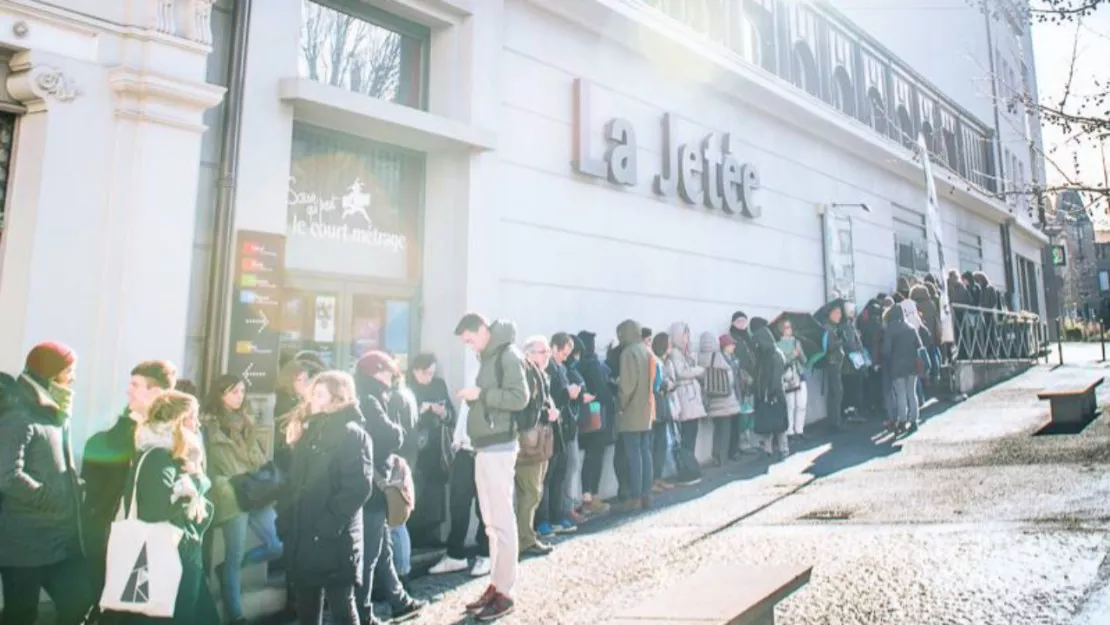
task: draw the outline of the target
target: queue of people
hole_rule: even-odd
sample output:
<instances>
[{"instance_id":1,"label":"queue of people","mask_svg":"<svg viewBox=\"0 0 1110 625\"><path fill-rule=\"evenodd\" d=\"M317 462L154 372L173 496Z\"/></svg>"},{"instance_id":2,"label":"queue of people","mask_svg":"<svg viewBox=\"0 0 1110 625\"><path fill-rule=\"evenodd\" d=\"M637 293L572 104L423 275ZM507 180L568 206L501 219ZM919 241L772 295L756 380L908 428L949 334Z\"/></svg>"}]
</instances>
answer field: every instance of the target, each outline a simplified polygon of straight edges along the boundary
<instances>
[{"instance_id":1,"label":"queue of people","mask_svg":"<svg viewBox=\"0 0 1110 625\"><path fill-rule=\"evenodd\" d=\"M446 523L446 554L429 573L490 576L490 585L467 609L482 622L513 612L518 559L552 552L550 538L610 512L634 513L651 507L653 495L701 480L703 470L694 453L700 428L713 424L711 467L755 455L781 460L805 433L812 373L820 369L826 414L836 427L879 413L897 434L917 427L921 381L929 381L942 363L936 319L939 306L925 282L867 302L858 318L854 307L836 299L816 312L820 339L806 343L788 315L771 322L736 311L723 333L694 333L683 321L658 334L629 319L616 326L617 340L601 354L593 331L530 337L519 344L514 323L469 313L456 325L455 335L481 362L474 384L450 393L433 354L419 354L403 374L390 354L374 351L361 356L353 374L330 370L312 353L299 354L280 371L272 430L251 415L242 378L222 375L200 402L168 361L142 362L131 371L125 409L112 427L89 438L79 474L70 443L72 391L77 359L71 348L54 342L34 346L19 377L0 377L0 570L6 603L0 625L34 624L43 589L55 603L59 623L216 623L219 603L226 623L243 623L243 569L265 563L285 572L291 609L301 623L320 624L325 608L335 624L375 624L374 601L387 604L394 619L418 614L425 604L407 591L412 547L438 545ZM169 616L107 595L123 587L132 599L156 592L140 588L150 572L165 563L129 561L113 561L113 554L130 553L132 538L112 531L124 519L176 528L179 579ZM619 487L615 510L599 496L609 446ZM465 545L473 515L478 518L476 555ZM213 566L213 537L222 536L224 557ZM217 603L207 590L210 576L219 588Z\"/></svg>"}]
</instances>

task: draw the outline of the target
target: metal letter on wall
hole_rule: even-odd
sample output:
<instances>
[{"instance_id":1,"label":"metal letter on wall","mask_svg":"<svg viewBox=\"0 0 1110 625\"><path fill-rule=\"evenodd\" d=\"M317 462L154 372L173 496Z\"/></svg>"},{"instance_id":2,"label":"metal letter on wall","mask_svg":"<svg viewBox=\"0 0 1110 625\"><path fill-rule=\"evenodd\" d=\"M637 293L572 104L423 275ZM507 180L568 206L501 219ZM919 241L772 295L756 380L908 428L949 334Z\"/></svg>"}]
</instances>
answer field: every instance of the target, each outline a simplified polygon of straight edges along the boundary
<instances>
[{"instance_id":1,"label":"metal letter on wall","mask_svg":"<svg viewBox=\"0 0 1110 625\"><path fill-rule=\"evenodd\" d=\"M606 136L611 141L605 159L608 163L608 178L610 182L630 186L635 186L637 178L636 174L637 162L637 144L634 129L629 121L619 118L609 120L606 129Z\"/></svg>"},{"instance_id":2,"label":"metal letter on wall","mask_svg":"<svg viewBox=\"0 0 1110 625\"><path fill-rule=\"evenodd\" d=\"M601 178L606 176L606 167L604 161L590 157L589 127L590 123L590 86L588 82L577 77L574 81L574 149L575 159L572 163L575 170L584 175Z\"/></svg>"}]
</instances>

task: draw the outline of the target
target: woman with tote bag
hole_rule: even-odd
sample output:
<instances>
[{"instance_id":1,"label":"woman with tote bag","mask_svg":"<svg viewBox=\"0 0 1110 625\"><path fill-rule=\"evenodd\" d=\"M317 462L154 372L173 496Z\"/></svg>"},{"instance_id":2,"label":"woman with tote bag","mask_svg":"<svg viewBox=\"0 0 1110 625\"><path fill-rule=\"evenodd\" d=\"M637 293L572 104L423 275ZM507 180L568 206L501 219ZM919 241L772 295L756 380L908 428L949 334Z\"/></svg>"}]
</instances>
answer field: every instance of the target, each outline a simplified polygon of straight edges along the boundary
<instances>
[{"instance_id":1,"label":"woman with tote bag","mask_svg":"<svg viewBox=\"0 0 1110 625\"><path fill-rule=\"evenodd\" d=\"M167 391L158 397L150 407L147 421L136 430L136 459L127 479L117 521L112 524L109 540L106 583L100 603L104 613L99 625L191 625L220 622L216 607L206 585L202 559L202 538L211 521L213 508L204 496L210 484L203 472L203 446L197 433L198 403L192 396L176 391Z\"/></svg>"}]
</instances>

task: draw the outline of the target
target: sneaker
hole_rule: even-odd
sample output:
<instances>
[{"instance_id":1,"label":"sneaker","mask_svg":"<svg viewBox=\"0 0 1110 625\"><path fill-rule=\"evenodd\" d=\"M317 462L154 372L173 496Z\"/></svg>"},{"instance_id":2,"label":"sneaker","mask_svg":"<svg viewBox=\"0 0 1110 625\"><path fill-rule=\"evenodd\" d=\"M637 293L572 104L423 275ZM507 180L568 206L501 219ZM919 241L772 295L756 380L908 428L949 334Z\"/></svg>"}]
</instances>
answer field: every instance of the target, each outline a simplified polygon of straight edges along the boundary
<instances>
[{"instance_id":1,"label":"sneaker","mask_svg":"<svg viewBox=\"0 0 1110 625\"><path fill-rule=\"evenodd\" d=\"M394 623L407 621L417 617L422 610L428 606L427 602L410 598L409 601L398 608L392 610L392 621Z\"/></svg>"},{"instance_id":2,"label":"sneaker","mask_svg":"<svg viewBox=\"0 0 1110 625\"><path fill-rule=\"evenodd\" d=\"M487 603L481 611L475 614L475 618L481 622L493 621L512 613L514 606L513 600L500 593L495 593L494 597Z\"/></svg>"},{"instance_id":3,"label":"sneaker","mask_svg":"<svg viewBox=\"0 0 1110 625\"><path fill-rule=\"evenodd\" d=\"M553 552L554 547L545 543L537 541L537 542L530 546L521 550L519 554L520 559L533 556L546 556Z\"/></svg>"},{"instance_id":4,"label":"sneaker","mask_svg":"<svg viewBox=\"0 0 1110 625\"><path fill-rule=\"evenodd\" d=\"M477 557L470 571L470 575L473 577L483 577L489 575L491 571L491 563L489 557Z\"/></svg>"},{"instance_id":5,"label":"sneaker","mask_svg":"<svg viewBox=\"0 0 1110 625\"><path fill-rule=\"evenodd\" d=\"M486 589L477 601L466 604L465 609L468 613L476 614L484 610L484 608L496 598L499 594L495 587L491 584Z\"/></svg>"},{"instance_id":6,"label":"sneaker","mask_svg":"<svg viewBox=\"0 0 1110 625\"><path fill-rule=\"evenodd\" d=\"M447 574L466 570L468 567L468 562L464 559L460 559L452 558L448 556L444 556L441 560L429 569L429 575L436 575Z\"/></svg>"},{"instance_id":7,"label":"sneaker","mask_svg":"<svg viewBox=\"0 0 1110 625\"><path fill-rule=\"evenodd\" d=\"M593 516L607 514L610 510L610 506L599 499L592 499L589 503L583 504L583 508L587 511L587 513Z\"/></svg>"},{"instance_id":8,"label":"sneaker","mask_svg":"<svg viewBox=\"0 0 1110 625\"><path fill-rule=\"evenodd\" d=\"M576 524L568 518L563 520L555 526L556 533L573 533L578 529Z\"/></svg>"},{"instance_id":9,"label":"sneaker","mask_svg":"<svg viewBox=\"0 0 1110 625\"><path fill-rule=\"evenodd\" d=\"M689 475L685 475L678 478L678 485L683 486L690 486L695 485L701 482L701 476L694 474Z\"/></svg>"},{"instance_id":10,"label":"sneaker","mask_svg":"<svg viewBox=\"0 0 1110 625\"><path fill-rule=\"evenodd\" d=\"M549 522L543 522L537 525L536 531L538 535L545 538L549 538L554 536L556 530L553 527Z\"/></svg>"}]
</instances>

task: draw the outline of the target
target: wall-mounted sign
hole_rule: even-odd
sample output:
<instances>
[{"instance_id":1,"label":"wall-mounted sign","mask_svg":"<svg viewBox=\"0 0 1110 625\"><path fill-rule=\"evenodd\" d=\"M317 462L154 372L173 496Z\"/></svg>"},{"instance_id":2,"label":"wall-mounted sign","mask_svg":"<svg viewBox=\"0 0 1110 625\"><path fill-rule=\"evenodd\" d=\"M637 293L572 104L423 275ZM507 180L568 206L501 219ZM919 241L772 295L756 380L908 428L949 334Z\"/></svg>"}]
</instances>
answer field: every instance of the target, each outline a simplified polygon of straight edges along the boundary
<instances>
[{"instance_id":1,"label":"wall-mounted sign","mask_svg":"<svg viewBox=\"0 0 1110 625\"><path fill-rule=\"evenodd\" d=\"M321 273L358 275L392 279L407 279L415 223L419 209L423 175L420 157L388 146L299 124L294 127L293 150L287 197L287 227L286 268Z\"/></svg>"},{"instance_id":2,"label":"wall-mounted sign","mask_svg":"<svg viewBox=\"0 0 1110 625\"><path fill-rule=\"evenodd\" d=\"M855 302L854 248L852 222L850 216L839 213L833 207L827 207L822 217L825 245L826 298L829 302L839 297L849 302Z\"/></svg>"},{"instance_id":3,"label":"wall-mounted sign","mask_svg":"<svg viewBox=\"0 0 1110 625\"><path fill-rule=\"evenodd\" d=\"M749 218L758 218L762 212L756 201L756 193L760 186L759 172L754 165L740 162L734 153L731 134L713 132L702 138L697 144L681 143L678 136L676 116L666 112L662 118L663 141L661 165L653 180L653 190L657 195L668 198L676 195L688 204L703 205L710 210L719 210L729 215L740 214ZM636 132L629 121L619 118L609 120L604 127L605 149L600 158L594 154L591 143L590 83L582 79L575 79L575 159L572 164L577 173L594 178L605 178L616 185L635 186L639 179Z\"/></svg>"},{"instance_id":4,"label":"wall-mounted sign","mask_svg":"<svg viewBox=\"0 0 1110 625\"><path fill-rule=\"evenodd\" d=\"M228 372L242 376L247 384L249 393L273 393L279 362L280 324L284 259L285 237L279 234L245 231L239 231L237 237L236 266L229 340Z\"/></svg>"},{"instance_id":5,"label":"wall-mounted sign","mask_svg":"<svg viewBox=\"0 0 1110 625\"><path fill-rule=\"evenodd\" d=\"M1067 266L1067 251L1065 246L1061 245L1052 245L1050 248L1051 257L1053 266L1058 267L1063 267Z\"/></svg>"}]
</instances>

